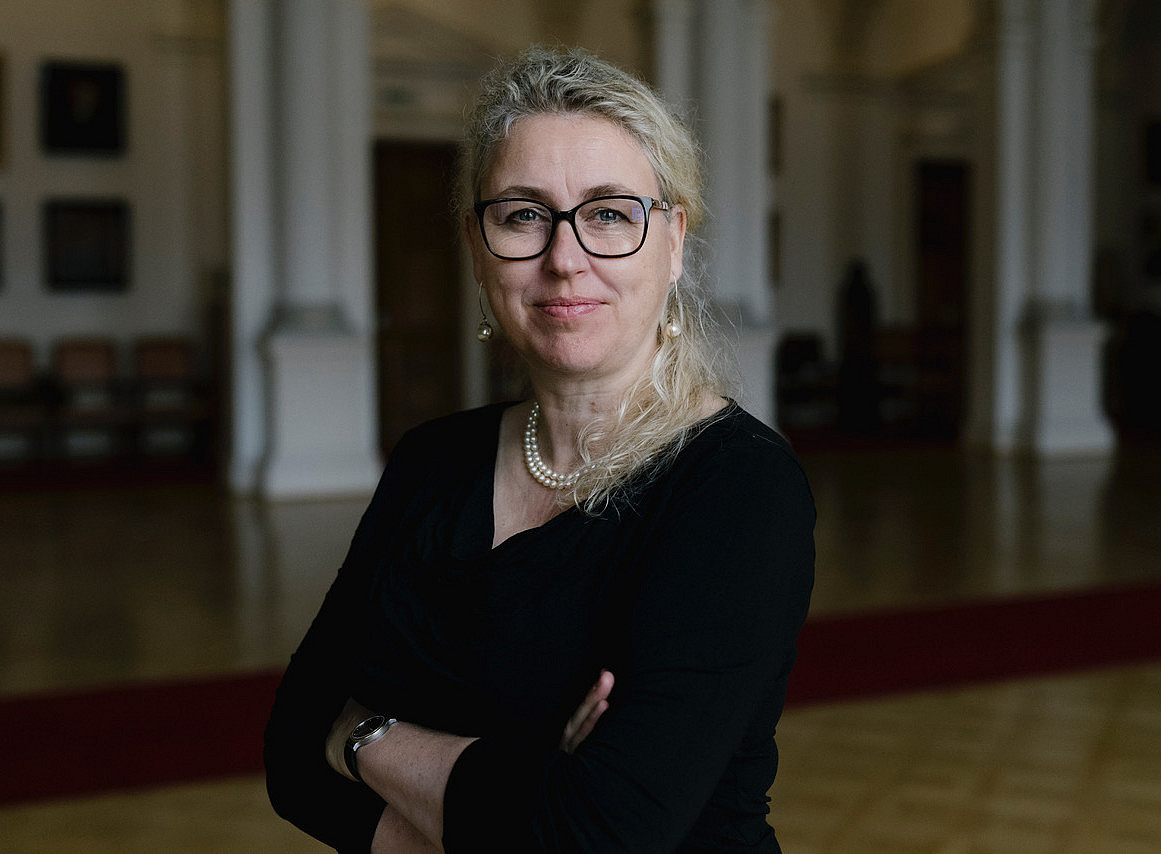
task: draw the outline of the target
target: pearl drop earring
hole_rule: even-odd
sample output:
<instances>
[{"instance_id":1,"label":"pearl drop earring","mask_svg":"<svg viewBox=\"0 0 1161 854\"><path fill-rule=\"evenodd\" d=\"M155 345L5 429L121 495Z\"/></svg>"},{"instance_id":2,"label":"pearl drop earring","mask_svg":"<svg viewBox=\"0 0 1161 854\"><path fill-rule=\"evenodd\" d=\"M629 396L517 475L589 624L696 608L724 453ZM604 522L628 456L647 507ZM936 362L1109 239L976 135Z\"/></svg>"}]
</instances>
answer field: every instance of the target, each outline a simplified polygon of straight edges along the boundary
<instances>
[{"instance_id":1,"label":"pearl drop earring","mask_svg":"<svg viewBox=\"0 0 1161 854\"><path fill-rule=\"evenodd\" d=\"M677 295L677 282L673 281L673 301L677 316L670 315L662 330L665 337L671 340L679 337L683 331L680 319L682 314L680 302Z\"/></svg>"},{"instance_id":2,"label":"pearl drop earring","mask_svg":"<svg viewBox=\"0 0 1161 854\"><path fill-rule=\"evenodd\" d=\"M478 302L481 314L481 319L476 332L477 339L481 342L488 342L493 337L494 331L490 323L484 310L482 297L483 291L482 282L479 283L478 298Z\"/></svg>"}]
</instances>

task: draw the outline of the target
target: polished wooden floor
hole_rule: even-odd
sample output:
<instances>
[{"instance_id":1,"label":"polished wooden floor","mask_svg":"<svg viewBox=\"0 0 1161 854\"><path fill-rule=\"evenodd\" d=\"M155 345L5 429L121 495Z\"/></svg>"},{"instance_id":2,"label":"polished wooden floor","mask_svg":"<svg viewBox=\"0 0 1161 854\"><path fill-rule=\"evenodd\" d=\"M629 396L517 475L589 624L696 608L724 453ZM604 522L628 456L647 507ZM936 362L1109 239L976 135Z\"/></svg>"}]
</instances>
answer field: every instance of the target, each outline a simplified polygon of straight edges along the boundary
<instances>
[{"instance_id":1,"label":"polished wooden floor","mask_svg":"<svg viewBox=\"0 0 1161 854\"><path fill-rule=\"evenodd\" d=\"M788 710L780 730L782 764L772 794L774 821L787 854L833 852L964 854L1046 852L1161 852L1161 661L1103 670ZM0 693L7 695L276 666L284 662L310 619L346 546L365 499L267 504L230 498L208 484L0 490ZM1161 457L1156 448L1133 448L1110 458L1041 462L970 455L945 446L802 452L819 505L818 578L813 614L854 612L1161 580ZM19 852L292 852L321 850L270 813L259 778L243 779L0 808L0 850ZM83 738L83 708L75 731Z\"/></svg>"}]
</instances>

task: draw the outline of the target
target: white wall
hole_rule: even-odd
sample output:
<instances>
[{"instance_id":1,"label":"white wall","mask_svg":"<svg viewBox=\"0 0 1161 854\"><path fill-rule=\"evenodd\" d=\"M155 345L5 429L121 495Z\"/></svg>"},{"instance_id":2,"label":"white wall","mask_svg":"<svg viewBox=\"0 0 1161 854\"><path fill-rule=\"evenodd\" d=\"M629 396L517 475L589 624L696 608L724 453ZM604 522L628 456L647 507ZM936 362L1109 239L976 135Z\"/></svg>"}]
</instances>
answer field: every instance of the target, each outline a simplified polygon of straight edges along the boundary
<instances>
[{"instance_id":1,"label":"white wall","mask_svg":"<svg viewBox=\"0 0 1161 854\"><path fill-rule=\"evenodd\" d=\"M0 54L4 55L6 112L0 119L5 150L0 171L0 201L4 208L4 283L0 291L0 335L25 337L36 344L43 365L53 341L62 336L97 333L113 335L126 342L137 334L169 332L200 333L204 322L207 274L225 265L223 128L220 22L216 0L40 0L34 3L0 0ZM84 294L52 292L45 286L41 208L47 198L115 197L131 205L131 283L124 293ZM127 150L118 157L48 156L41 150L39 136L39 75L42 62L52 59L119 63L126 76Z\"/></svg>"}]
</instances>

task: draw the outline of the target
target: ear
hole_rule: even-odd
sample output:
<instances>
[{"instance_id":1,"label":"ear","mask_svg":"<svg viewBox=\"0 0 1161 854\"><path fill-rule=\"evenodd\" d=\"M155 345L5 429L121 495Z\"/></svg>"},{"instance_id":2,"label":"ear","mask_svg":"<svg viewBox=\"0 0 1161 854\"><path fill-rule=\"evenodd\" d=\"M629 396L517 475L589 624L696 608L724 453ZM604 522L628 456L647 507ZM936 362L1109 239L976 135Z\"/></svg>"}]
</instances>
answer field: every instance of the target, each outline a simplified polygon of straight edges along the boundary
<instances>
[{"instance_id":1,"label":"ear","mask_svg":"<svg viewBox=\"0 0 1161 854\"><path fill-rule=\"evenodd\" d=\"M677 204L669 213L669 225L670 259L671 266L670 273L670 281L677 281L681 277L683 270L683 248L687 222L684 207Z\"/></svg>"}]
</instances>

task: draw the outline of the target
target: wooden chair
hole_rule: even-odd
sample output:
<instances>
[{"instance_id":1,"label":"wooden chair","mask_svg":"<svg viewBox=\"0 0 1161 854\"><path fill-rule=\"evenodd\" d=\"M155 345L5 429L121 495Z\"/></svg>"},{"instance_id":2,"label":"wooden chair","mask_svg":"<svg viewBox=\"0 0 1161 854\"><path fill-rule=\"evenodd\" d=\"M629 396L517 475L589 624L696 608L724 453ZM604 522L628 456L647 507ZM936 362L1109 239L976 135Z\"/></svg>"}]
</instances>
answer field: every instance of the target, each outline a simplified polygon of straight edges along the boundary
<instances>
[{"instance_id":1,"label":"wooden chair","mask_svg":"<svg viewBox=\"0 0 1161 854\"><path fill-rule=\"evenodd\" d=\"M64 457L120 456L127 450L126 433L130 420L119 372L117 346L111 338L79 337L59 340L53 348L51 382L57 399L53 414L54 451Z\"/></svg>"},{"instance_id":2,"label":"wooden chair","mask_svg":"<svg viewBox=\"0 0 1161 854\"><path fill-rule=\"evenodd\" d=\"M204 461L209 451L213 419L206 386L193 342L181 336L150 336L137 339L133 346L132 392L135 446L138 453L145 456L190 455Z\"/></svg>"},{"instance_id":3,"label":"wooden chair","mask_svg":"<svg viewBox=\"0 0 1161 854\"><path fill-rule=\"evenodd\" d=\"M811 332L787 332L779 339L775 361L775 388L779 426L800 436L804 430L815 430L833 426L836 418L836 380L834 366L825 361L821 337Z\"/></svg>"},{"instance_id":4,"label":"wooden chair","mask_svg":"<svg viewBox=\"0 0 1161 854\"><path fill-rule=\"evenodd\" d=\"M15 339L0 339L0 460L31 460L43 457L49 419L49 408L43 383L36 369L33 347L29 342Z\"/></svg>"}]
</instances>

